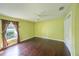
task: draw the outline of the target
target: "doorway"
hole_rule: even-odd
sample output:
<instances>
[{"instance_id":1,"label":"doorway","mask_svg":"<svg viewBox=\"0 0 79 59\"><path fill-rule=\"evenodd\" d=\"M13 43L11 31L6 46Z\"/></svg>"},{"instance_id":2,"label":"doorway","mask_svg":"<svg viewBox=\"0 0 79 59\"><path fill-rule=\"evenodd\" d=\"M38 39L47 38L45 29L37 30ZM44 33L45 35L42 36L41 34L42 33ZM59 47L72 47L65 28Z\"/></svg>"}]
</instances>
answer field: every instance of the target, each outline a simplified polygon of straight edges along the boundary
<instances>
[{"instance_id":1,"label":"doorway","mask_svg":"<svg viewBox=\"0 0 79 59\"><path fill-rule=\"evenodd\" d=\"M3 48L6 48L10 46L20 42L19 37L19 31L18 27L19 29L18 22L16 21L14 21L2 20L2 32L3 44Z\"/></svg>"}]
</instances>

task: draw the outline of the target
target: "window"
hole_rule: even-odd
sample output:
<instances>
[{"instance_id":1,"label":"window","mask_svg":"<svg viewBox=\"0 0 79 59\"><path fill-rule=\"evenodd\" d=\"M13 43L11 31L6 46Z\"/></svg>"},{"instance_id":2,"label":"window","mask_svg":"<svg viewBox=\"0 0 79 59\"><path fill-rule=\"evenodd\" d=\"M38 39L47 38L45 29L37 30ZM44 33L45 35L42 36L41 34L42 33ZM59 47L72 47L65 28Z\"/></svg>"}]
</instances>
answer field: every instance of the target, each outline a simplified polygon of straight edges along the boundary
<instances>
[{"instance_id":1,"label":"window","mask_svg":"<svg viewBox=\"0 0 79 59\"><path fill-rule=\"evenodd\" d=\"M11 21L10 23L7 27L5 35L5 37L7 40L16 39L17 39L18 35L17 37L17 31L15 26Z\"/></svg>"}]
</instances>

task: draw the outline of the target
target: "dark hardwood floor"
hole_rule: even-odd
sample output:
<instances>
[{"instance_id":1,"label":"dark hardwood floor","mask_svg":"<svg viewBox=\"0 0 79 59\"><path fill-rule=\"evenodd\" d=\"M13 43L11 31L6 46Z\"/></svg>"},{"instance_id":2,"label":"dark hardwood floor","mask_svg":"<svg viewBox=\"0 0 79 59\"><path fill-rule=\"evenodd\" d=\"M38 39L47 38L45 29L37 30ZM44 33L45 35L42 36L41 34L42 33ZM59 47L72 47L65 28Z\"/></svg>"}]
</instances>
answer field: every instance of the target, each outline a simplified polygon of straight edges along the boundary
<instances>
[{"instance_id":1,"label":"dark hardwood floor","mask_svg":"<svg viewBox=\"0 0 79 59\"><path fill-rule=\"evenodd\" d=\"M27 40L23 42L10 47L5 49L5 50L0 51L0 56L66 56L66 53L65 53L67 49L65 51L64 47L64 43L59 41L51 40L40 38L34 37L34 38ZM69 51L68 50L68 55L70 55Z\"/></svg>"}]
</instances>

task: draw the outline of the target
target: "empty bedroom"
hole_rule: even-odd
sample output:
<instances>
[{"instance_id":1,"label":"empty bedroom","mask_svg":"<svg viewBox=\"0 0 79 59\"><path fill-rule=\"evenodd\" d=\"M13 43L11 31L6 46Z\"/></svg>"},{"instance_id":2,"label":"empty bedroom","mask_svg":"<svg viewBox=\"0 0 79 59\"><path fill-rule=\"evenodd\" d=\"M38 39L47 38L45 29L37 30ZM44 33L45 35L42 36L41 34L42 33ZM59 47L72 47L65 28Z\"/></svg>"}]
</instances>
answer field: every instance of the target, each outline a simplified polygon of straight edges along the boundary
<instances>
[{"instance_id":1,"label":"empty bedroom","mask_svg":"<svg viewBox=\"0 0 79 59\"><path fill-rule=\"evenodd\" d=\"M78 39L79 37L79 32L78 34L79 27L79 23L77 22L79 22L78 18L79 20L78 14L79 16L79 4L63 3L0 3L0 56L74 56L79 55L79 51L78 53L79 47L78 49L79 45L78 46L79 41Z\"/></svg>"}]
</instances>

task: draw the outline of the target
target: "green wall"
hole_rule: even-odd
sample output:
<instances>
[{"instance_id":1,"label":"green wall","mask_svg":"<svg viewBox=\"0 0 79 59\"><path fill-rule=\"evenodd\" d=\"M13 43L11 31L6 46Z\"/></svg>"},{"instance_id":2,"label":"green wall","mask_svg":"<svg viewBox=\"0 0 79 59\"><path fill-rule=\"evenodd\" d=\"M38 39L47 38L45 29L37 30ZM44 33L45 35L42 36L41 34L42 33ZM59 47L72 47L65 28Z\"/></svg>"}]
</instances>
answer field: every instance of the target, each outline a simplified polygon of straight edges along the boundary
<instances>
[{"instance_id":1,"label":"green wall","mask_svg":"<svg viewBox=\"0 0 79 59\"><path fill-rule=\"evenodd\" d=\"M74 26L73 27L74 39L75 44L74 42L75 48L75 55L78 56L79 56L79 4L75 4L73 8L73 13L74 11L73 18L74 16L73 23Z\"/></svg>"},{"instance_id":2,"label":"green wall","mask_svg":"<svg viewBox=\"0 0 79 59\"><path fill-rule=\"evenodd\" d=\"M35 36L38 37L48 38L54 40L64 41L64 18L63 17L59 17L57 18L49 20L43 21L42 21L35 23Z\"/></svg>"},{"instance_id":3,"label":"green wall","mask_svg":"<svg viewBox=\"0 0 79 59\"><path fill-rule=\"evenodd\" d=\"M2 28L1 25L2 27L1 21L0 19L0 47L1 49L3 44L1 43L3 42L2 39L2 34L1 36L2 32Z\"/></svg>"},{"instance_id":4,"label":"green wall","mask_svg":"<svg viewBox=\"0 0 79 59\"><path fill-rule=\"evenodd\" d=\"M20 37L21 41L25 40L26 39L32 38L34 35L34 23L33 22L25 21L21 20L20 22L19 20L19 27Z\"/></svg>"}]
</instances>

